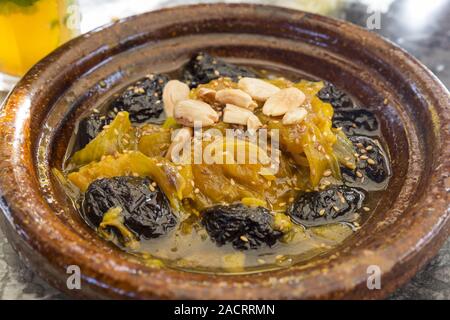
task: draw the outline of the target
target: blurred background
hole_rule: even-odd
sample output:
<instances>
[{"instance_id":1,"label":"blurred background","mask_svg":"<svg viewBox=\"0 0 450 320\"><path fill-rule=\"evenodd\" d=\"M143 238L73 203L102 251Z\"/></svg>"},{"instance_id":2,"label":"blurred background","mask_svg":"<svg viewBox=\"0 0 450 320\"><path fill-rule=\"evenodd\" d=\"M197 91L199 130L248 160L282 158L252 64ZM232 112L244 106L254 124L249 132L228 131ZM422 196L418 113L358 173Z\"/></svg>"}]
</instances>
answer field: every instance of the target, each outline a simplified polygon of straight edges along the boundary
<instances>
[{"instance_id":1,"label":"blurred background","mask_svg":"<svg viewBox=\"0 0 450 320\"><path fill-rule=\"evenodd\" d=\"M334 17L352 22L384 36L409 52L421 61L449 88L450 82L450 0L264 0L242 1L144 0L0 0L0 105L11 88L30 67L61 44L78 35L128 16L165 7L197 3L226 2L234 3L243 2L266 4L287 7ZM0 230L0 299L62 299L66 297L46 284L21 262ZM420 272L412 281L392 295L390 299L450 299L450 240L448 240L437 257Z\"/></svg>"}]
</instances>

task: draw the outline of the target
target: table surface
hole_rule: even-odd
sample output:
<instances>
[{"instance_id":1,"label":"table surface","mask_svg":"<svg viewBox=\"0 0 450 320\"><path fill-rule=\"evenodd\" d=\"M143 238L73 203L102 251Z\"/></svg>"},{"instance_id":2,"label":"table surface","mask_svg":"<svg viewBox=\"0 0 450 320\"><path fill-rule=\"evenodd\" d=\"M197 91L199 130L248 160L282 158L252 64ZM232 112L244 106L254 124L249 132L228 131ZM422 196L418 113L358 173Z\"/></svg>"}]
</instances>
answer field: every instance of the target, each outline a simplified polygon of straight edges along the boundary
<instances>
[{"instance_id":1,"label":"table surface","mask_svg":"<svg viewBox=\"0 0 450 320\"><path fill-rule=\"evenodd\" d=\"M284 0L268 0L264 1L253 1L300 8L307 3L309 9L350 21L366 28L368 19L376 9L380 14L380 29L374 30L404 48L425 64L444 84L448 89L450 85L450 11L450 0L432 0L428 1L414 0L381 0L377 1L357 0L344 1L336 0L311 1L299 0L288 1ZM0 299L67 299L68 297L51 287L24 264L13 250L0 229ZM434 259L427 265L407 284L391 295L390 299L450 299L450 237ZM135 5L129 5L137 0L99 0L94 3L89 0L79 0L83 16L81 30L86 31L106 22L112 18L125 16L147 10L155 9L162 6L190 3L200 1L148 1L144 7L142 1ZM105 13L99 16L99 12ZM0 95L0 101L4 98Z\"/></svg>"}]
</instances>

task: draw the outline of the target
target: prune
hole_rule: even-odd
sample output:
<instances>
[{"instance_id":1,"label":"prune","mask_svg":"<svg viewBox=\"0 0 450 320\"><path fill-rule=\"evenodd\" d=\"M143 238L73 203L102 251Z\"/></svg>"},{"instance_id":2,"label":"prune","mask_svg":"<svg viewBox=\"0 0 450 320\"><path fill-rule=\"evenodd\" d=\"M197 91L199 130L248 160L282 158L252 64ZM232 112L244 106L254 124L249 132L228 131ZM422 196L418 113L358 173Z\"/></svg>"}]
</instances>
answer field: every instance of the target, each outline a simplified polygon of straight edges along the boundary
<instances>
[{"instance_id":1,"label":"prune","mask_svg":"<svg viewBox=\"0 0 450 320\"><path fill-rule=\"evenodd\" d=\"M130 115L130 119L132 123L138 123L151 122L160 123L161 121L160 117L163 111L162 92L165 85L169 79L166 75L160 74L155 75L151 75L138 81L130 86L115 99L110 105L108 109L108 117L114 118L116 113L120 111L127 111Z\"/></svg>"},{"instance_id":2,"label":"prune","mask_svg":"<svg viewBox=\"0 0 450 320\"><path fill-rule=\"evenodd\" d=\"M351 108L355 106L354 105L350 97L345 93L336 87L332 83L326 82L324 87L319 91L317 95L322 101L330 103L333 107L335 109Z\"/></svg>"},{"instance_id":3,"label":"prune","mask_svg":"<svg viewBox=\"0 0 450 320\"><path fill-rule=\"evenodd\" d=\"M101 117L98 113L94 113L82 119L79 123L75 142L74 151L79 150L83 148L101 132L103 127L104 126L109 123L109 120L104 117Z\"/></svg>"},{"instance_id":4,"label":"prune","mask_svg":"<svg viewBox=\"0 0 450 320\"><path fill-rule=\"evenodd\" d=\"M84 217L96 227L101 223L104 215L110 208L121 207L125 226L131 230L137 237L154 238L164 235L176 224L177 220L171 209L168 200L162 191L157 187L150 187L151 182L148 178L128 177L124 176L105 179L100 179L91 183L85 194L82 206Z\"/></svg>"},{"instance_id":5,"label":"prune","mask_svg":"<svg viewBox=\"0 0 450 320\"><path fill-rule=\"evenodd\" d=\"M279 231L273 229L273 217L268 209L261 207L250 207L240 204L222 205L218 205L205 209L202 213L202 223L205 227L207 232L213 241L220 246L230 243L235 249L240 250L256 249L264 244L271 246L275 244L277 240L284 234Z\"/></svg>"},{"instance_id":6,"label":"prune","mask_svg":"<svg viewBox=\"0 0 450 320\"><path fill-rule=\"evenodd\" d=\"M336 221L342 221L350 218L350 215L360 209L365 196L363 192L358 189L342 185L340 186L334 186L322 191L307 192L300 194L288 209L287 214L291 217L294 222L302 224L306 226L314 226L326 224Z\"/></svg>"},{"instance_id":7,"label":"prune","mask_svg":"<svg viewBox=\"0 0 450 320\"><path fill-rule=\"evenodd\" d=\"M199 52L191 58L189 62L186 65L183 74L184 80L189 83L191 88L211 81L220 77L228 77L236 81L241 77L256 77L256 74L244 67L228 63L203 52Z\"/></svg>"},{"instance_id":8,"label":"prune","mask_svg":"<svg viewBox=\"0 0 450 320\"><path fill-rule=\"evenodd\" d=\"M372 132L377 131L379 127L378 122L374 114L368 110L358 109L343 111L345 110L335 110L332 121L334 127L341 127L347 135L360 134L366 134Z\"/></svg>"},{"instance_id":9,"label":"prune","mask_svg":"<svg viewBox=\"0 0 450 320\"><path fill-rule=\"evenodd\" d=\"M360 159L357 163L357 170L363 175L364 179L367 179L378 184L383 183L390 175L390 167L389 167L386 153L383 149L378 140L363 136L351 136L349 138L354 145L355 149L359 154L364 155L375 162L370 165L367 160ZM359 180L356 174L357 172L341 166L341 170L344 180L352 183Z\"/></svg>"},{"instance_id":10,"label":"prune","mask_svg":"<svg viewBox=\"0 0 450 320\"><path fill-rule=\"evenodd\" d=\"M162 92L165 85L169 80L166 75L153 75L138 81L129 87L123 92L107 107L105 116L98 113L93 113L83 119L79 122L74 151L82 149L101 132L103 127L113 121L119 111L128 111L131 123L142 123L147 122L160 124L164 119L160 118L164 109L162 99Z\"/></svg>"}]
</instances>

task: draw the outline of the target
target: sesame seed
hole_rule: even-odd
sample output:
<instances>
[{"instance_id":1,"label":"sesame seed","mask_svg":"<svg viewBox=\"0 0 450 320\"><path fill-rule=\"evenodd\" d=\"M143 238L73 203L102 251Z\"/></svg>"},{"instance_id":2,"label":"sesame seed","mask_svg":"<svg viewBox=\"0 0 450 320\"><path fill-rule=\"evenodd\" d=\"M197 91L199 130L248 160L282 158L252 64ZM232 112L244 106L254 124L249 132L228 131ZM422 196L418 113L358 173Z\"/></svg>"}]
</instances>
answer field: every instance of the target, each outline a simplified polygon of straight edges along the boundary
<instances>
[{"instance_id":1,"label":"sesame seed","mask_svg":"<svg viewBox=\"0 0 450 320\"><path fill-rule=\"evenodd\" d=\"M337 206L333 206L333 209L337 212L340 210Z\"/></svg>"},{"instance_id":2,"label":"sesame seed","mask_svg":"<svg viewBox=\"0 0 450 320\"><path fill-rule=\"evenodd\" d=\"M155 192L155 187L153 185L149 185L149 189L151 192Z\"/></svg>"},{"instance_id":3,"label":"sesame seed","mask_svg":"<svg viewBox=\"0 0 450 320\"><path fill-rule=\"evenodd\" d=\"M364 155L360 156L360 159L363 160L367 160L368 158L368 156Z\"/></svg>"},{"instance_id":4,"label":"sesame seed","mask_svg":"<svg viewBox=\"0 0 450 320\"><path fill-rule=\"evenodd\" d=\"M352 224L356 227L359 227L361 225L357 222L355 222Z\"/></svg>"},{"instance_id":5,"label":"sesame seed","mask_svg":"<svg viewBox=\"0 0 450 320\"><path fill-rule=\"evenodd\" d=\"M367 212L371 210L370 209L369 207L363 207L362 209Z\"/></svg>"},{"instance_id":6,"label":"sesame seed","mask_svg":"<svg viewBox=\"0 0 450 320\"><path fill-rule=\"evenodd\" d=\"M349 161L345 163L345 164L348 168L353 169L355 168L355 164Z\"/></svg>"},{"instance_id":7,"label":"sesame seed","mask_svg":"<svg viewBox=\"0 0 450 320\"><path fill-rule=\"evenodd\" d=\"M325 214L325 209L321 209L319 212L319 215L322 216Z\"/></svg>"},{"instance_id":8,"label":"sesame seed","mask_svg":"<svg viewBox=\"0 0 450 320\"><path fill-rule=\"evenodd\" d=\"M245 242L249 242L249 239L245 236L240 236L240 239Z\"/></svg>"},{"instance_id":9,"label":"sesame seed","mask_svg":"<svg viewBox=\"0 0 450 320\"><path fill-rule=\"evenodd\" d=\"M194 191L194 193L199 194L197 193L201 193L200 192L199 188L195 188Z\"/></svg>"},{"instance_id":10,"label":"sesame seed","mask_svg":"<svg viewBox=\"0 0 450 320\"><path fill-rule=\"evenodd\" d=\"M324 177L328 177L331 176L332 173L331 170L328 169L324 171L323 174Z\"/></svg>"},{"instance_id":11,"label":"sesame seed","mask_svg":"<svg viewBox=\"0 0 450 320\"><path fill-rule=\"evenodd\" d=\"M278 205L281 207L282 207L286 205L286 204L287 203L283 202Z\"/></svg>"},{"instance_id":12,"label":"sesame seed","mask_svg":"<svg viewBox=\"0 0 450 320\"><path fill-rule=\"evenodd\" d=\"M374 148L370 145L365 148L368 152L369 151L373 149Z\"/></svg>"},{"instance_id":13,"label":"sesame seed","mask_svg":"<svg viewBox=\"0 0 450 320\"><path fill-rule=\"evenodd\" d=\"M95 113L99 113L100 111L96 108L94 108L93 111Z\"/></svg>"},{"instance_id":14,"label":"sesame seed","mask_svg":"<svg viewBox=\"0 0 450 320\"><path fill-rule=\"evenodd\" d=\"M360 178L364 176L363 175L360 171L356 171L356 176Z\"/></svg>"},{"instance_id":15,"label":"sesame seed","mask_svg":"<svg viewBox=\"0 0 450 320\"><path fill-rule=\"evenodd\" d=\"M375 164L375 161L374 160L369 158L368 161L367 159L368 164L373 165Z\"/></svg>"},{"instance_id":16,"label":"sesame seed","mask_svg":"<svg viewBox=\"0 0 450 320\"><path fill-rule=\"evenodd\" d=\"M260 264L264 264L267 262L263 259L259 258L258 260L257 258L257 262Z\"/></svg>"}]
</instances>

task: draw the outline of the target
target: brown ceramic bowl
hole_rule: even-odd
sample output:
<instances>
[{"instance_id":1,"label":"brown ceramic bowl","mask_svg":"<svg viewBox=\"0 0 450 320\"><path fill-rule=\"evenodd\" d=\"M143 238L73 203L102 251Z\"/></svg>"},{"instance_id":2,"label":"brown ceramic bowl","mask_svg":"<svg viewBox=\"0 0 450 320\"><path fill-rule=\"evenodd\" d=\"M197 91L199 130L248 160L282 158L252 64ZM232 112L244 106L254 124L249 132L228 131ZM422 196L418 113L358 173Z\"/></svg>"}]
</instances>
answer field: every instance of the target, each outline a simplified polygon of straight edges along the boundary
<instances>
[{"instance_id":1,"label":"brown ceramic bowl","mask_svg":"<svg viewBox=\"0 0 450 320\"><path fill-rule=\"evenodd\" d=\"M3 226L10 241L27 263L52 284L74 296L104 298L270 298L383 298L406 281L434 255L449 233L449 203L448 198L450 159L450 111L449 94L440 82L420 63L401 49L376 35L351 24L307 13L266 6L217 4L173 8L132 17L79 37L60 48L39 63L23 78L9 97L0 115L0 187L2 191ZM149 73L175 69L197 50L206 50L216 55L250 64L277 66L290 72L305 74L331 81L347 91L378 115L389 149L393 172L383 203L364 224L362 229L329 254L314 258L308 263L281 270L249 275L224 276L188 273L167 269L152 269L133 260L126 254L102 240L73 211L48 171L51 166L59 166L73 125L82 112L100 104L127 84ZM83 279L81 290L68 290L66 286L66 268L70 265L79 265ZM366 285L368 265L378 265L382 272L381 290L368 290ZM107 86L98 85L102 79Z\"/></svg>"}]
</instances>

